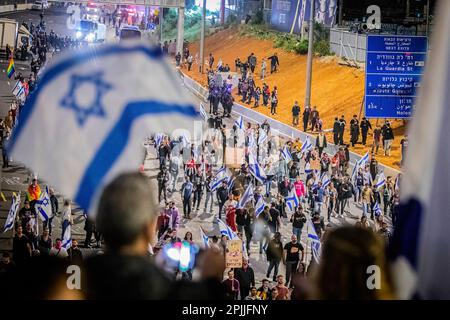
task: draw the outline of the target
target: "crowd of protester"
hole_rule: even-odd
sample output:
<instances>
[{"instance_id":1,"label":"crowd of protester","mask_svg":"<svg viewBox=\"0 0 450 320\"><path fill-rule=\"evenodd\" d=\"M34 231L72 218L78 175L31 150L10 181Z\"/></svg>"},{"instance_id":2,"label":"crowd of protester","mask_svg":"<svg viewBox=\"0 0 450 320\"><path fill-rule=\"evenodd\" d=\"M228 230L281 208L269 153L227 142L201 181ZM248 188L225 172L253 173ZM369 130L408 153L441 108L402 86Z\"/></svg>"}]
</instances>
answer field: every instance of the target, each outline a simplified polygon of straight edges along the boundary
<instances>
[{"instance_id":1,"label":"crowd of protester","mask_svg":"<svg viewBox=\"0 0 450 320\"><path fill-rule=\"evenodd\" d=\"M91 247L93 234L99 248L104 244L105 252L85 260L75 238L67 251L62 245L65 229L74 223L70 200L64 200L62 210L53 190L49 190L53 216L60 217L62 234L54 240L52 221L47 220L41 234L37 230L39 225L35 204L42 191L35 176L29 186L15 223L12 255L4 253L0 268L0 275L5 277L30 264L42 264L41 257L60 258L47 263L47 272L55 270L60 263L82 265L86 270L83 298L195 299L274 300L328 299L386 299L393 298L384 251L391 238L390 221L395 225L398 213L400 177L384 177L374 156L351 172L348 145L344 143L341 117L336 145L340 146L334 154L327 154L327 141L318 114L307 121L318 134L314 143L297 139L279 140L267 121L260 125L236 121L232 126L226 125L233 103L231 77L220 79L212 69L214 58L210 53L208 80L210 109L206 119L209 129L203 141L196 145L186 136L173 137L157 133L144 143L147 159L156 153L157 165L158 204L154 202L149 178L142 174L123 174L112 181L102 193L95 222L87 219L85 223L86 238L83 247ZM253 76L256 59L252 54L246 63L236 63L236 67L246 69L237 89L245 102L258 101L255 91L263 95L263 105L270 103L275 115L278 96L275 86L271 92L266 84L262 89L254 88ZM215 216L214 222L223 224L228 228L226 232L219 225L220 233L206 231L207 237L196 243L191 229L179 235L182 222L186 223L200 212ZM243 266L225 270L225 261L229 240L242 239ZM383 290L371 290L366 287L366 266L374 264L383 268ZM252 266L253 254L250 249L251 242L259 243L259 261L267 261L266 278L258 279ZM168 252L181 246L189 247L191 257L189 265L181 267ZM308 235L304 246L305 231L314 233L321 247L320 258L313 250ZM227 164L227 154L237 149L243 149L243 160L236 163ZM41 296L64 288L41 282ZM348 224L345 218L355 218L355 209L361 213L355 226L338 227L337 224ZM390 144L389 123L381 130L385 146ZM37 48L54 45L46 35L36 44ZM271 57L271 72L276 72L279 63L276 54ZM192 64L192 54L184 51L184 60ZM285 265L285 274L279 272L280 264ZM251 189L251 195L243 202L247 193ZM148 246L157 238L156 246ZM219 116L219 104L223 112Z\"/></svg>"}]
</instances>

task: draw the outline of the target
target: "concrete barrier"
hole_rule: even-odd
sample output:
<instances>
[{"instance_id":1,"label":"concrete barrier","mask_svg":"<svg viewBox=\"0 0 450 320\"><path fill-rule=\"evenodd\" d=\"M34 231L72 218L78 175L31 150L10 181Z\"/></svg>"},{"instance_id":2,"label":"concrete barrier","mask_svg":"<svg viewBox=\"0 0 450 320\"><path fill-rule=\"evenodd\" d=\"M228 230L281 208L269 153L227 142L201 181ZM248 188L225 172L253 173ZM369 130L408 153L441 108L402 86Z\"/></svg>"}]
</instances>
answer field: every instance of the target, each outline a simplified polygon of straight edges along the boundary
<instances>
[{"instance_id":1,"label":"concrete barrier","mask_svg":"<svg viewBox=\"0 0 450 320\"><path fill-rule=\"evenodd\" d=\"M308 134L279 121L237 103L234 103L232 111L235 115L241 116L248 122L260 124L266 120L267 120L273 130L278 131L280 135L290 138L292 137L299 138L303 141L308 137L309 137L314 146L316 139L315 135ZM203 100L206 101L208 94L208 90L191 78L185 75L180 70L179 73L186 88L187 88L198 97ZM384 172L385 176L392 176L394 179L400 172L400 171L388 166L379 163L380 170ZM330 154L335 154L339 147L327 141L327 147L324 151ZM362 156L353 152L350 152L350 164L353 168L355 164Z\"/></svg>"},{"instance_id":2,"label":"concrete barrier","mask_svg":"<svg viewBox=\"0 0 450 320\"><path fill-rule=\"evenodd\" d=\"M30 4L17 4L17 10L15 10L14 5L6 5L0 6L0 13L4 13L18 11L27 10L31 9L32 5L32 3L28 3Z\"/></svg>"}]
</instances>

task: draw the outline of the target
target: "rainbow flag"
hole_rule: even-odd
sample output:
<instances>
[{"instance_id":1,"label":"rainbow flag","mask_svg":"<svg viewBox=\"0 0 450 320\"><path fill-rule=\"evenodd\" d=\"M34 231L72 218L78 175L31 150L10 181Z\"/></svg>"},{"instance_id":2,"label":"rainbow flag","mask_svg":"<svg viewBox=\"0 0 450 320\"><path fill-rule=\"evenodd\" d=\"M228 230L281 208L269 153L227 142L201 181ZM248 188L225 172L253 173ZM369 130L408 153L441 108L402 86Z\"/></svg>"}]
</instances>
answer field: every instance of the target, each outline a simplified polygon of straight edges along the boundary
<instances>
[{"instance_id":1,"label":"rainbow flag","mask_svg":"<svg viewBox=\"0 0 450 320\"><path fill-rule=\"evenodd\" d=\"M11 78L12 76L15 72L14 65L14 61L12 57L9 62L9 64L7 70L7 74L8 78Z\"/></svg>"}]
</instances>

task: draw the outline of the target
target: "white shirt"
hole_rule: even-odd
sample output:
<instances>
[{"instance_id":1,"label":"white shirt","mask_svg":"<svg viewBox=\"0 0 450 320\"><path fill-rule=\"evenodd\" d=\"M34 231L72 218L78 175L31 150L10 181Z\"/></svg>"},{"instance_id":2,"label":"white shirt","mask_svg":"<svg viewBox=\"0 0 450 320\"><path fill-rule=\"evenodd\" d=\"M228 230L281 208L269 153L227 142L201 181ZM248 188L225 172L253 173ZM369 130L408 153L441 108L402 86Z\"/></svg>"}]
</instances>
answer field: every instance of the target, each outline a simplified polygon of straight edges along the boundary
<instances>
[{"instance_id":1,"label":"white shirt","mask_svg":"<svg viewBox=\"0 0 450 320\"><path fill-rule=\"evenodd\" d=\"M71 210L70 206L64 206L61 214L61 219L62 221L67 220L71 222L72 220L71 214Z\"/></svg>"},{"instance_id":2,"label":"white shirt","mask_svg":"<svg viewBox=\"0 0 450 320\"><path fill-rule=\"evenodd\" d=\"M68 257L68 254L66 249L61 247L59 250L54 247L52 247L49 252L49 255L52 256L56 256L61 258L65 258Z\"/></svg>"}]
</instances>

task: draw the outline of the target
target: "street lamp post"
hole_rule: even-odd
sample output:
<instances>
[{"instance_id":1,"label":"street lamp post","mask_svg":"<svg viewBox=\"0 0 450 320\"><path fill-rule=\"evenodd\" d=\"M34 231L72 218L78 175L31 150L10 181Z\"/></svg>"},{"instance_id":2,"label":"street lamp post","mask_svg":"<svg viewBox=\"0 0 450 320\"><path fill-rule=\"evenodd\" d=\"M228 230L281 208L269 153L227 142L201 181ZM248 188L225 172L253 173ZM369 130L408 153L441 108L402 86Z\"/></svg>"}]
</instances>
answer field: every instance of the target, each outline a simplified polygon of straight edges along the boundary
<instances>
[{"instance_id":1,"label":"street lamp post","mask_svg":"<svg viewBox=\"0 0 450 320\"><path fill-rule=\"evenodd\" d=\"M310 8L309 31L308 48L307 65L306 78L305 101L305 107L310 106L311 96L312 69L313 57L313 51L314 29L314 25L315 5L314 0L310 0Z\"/></svg>"},{"instance_id":2,"label":"street lamp post","mask_svg":"<svg viewBox=\"0 0 450 320\"><path fill-rule=\"evenodd\" d=\"M206 14L206 0L203 0L202 12L201 25L201 29L200 48L200 57L199 72L202 73L203 73L204 63L204 52L205 34Z\"/></svg>"}]
</instances>

